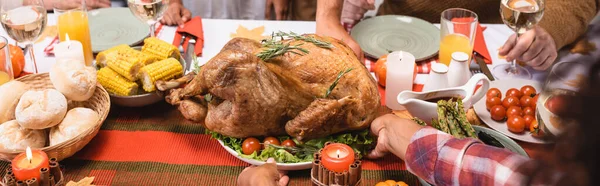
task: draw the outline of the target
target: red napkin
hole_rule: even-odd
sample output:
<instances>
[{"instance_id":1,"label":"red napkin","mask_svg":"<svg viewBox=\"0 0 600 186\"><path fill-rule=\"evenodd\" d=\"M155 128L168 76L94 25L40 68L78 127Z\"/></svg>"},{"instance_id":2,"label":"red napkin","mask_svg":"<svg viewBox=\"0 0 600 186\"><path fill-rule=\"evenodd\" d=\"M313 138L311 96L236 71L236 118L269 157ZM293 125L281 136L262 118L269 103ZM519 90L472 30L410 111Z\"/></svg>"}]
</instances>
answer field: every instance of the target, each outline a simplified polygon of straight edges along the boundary
<instances>
[{"instance_id":1,"label":"red napkin","mask_svg":"<svg viewBox=\"0 0 600 186\"><path fill-rule=\"evenodd\" d=\"M189 21L184 24L183 27L178 27L172 44L176 46L178 46L181 44L182 34L186 34L197 37L196 38L196 44L194 50L194 52L196 56L200 56L202 53L203 48L204 44L203 30L202 19L198 16L196 16ZM184 51L187 50L187 46L189 42L190 37L186 37L182 47L183 47Z\"/></svg>"},{"instance_id":2,"label":"red napkin","mask_svg":"<svg viewBox=\"0 0 600 186\"><path fill-rule=\"evenodd\" d=\"M492 59L490 55L484 38L483 31L484 30L480 24L478 22L476 30L476 33L473 50L483 57L486 64L492 64ZM470 25L464 24L456 24L455 23L454 28L455 33L459 33L467 35L469 35L470 29ZM469 22L473 21L474 18L470 17L466 17L462 18L453 18L452 21L455 22Z\"/></svg>"}]
</instances>

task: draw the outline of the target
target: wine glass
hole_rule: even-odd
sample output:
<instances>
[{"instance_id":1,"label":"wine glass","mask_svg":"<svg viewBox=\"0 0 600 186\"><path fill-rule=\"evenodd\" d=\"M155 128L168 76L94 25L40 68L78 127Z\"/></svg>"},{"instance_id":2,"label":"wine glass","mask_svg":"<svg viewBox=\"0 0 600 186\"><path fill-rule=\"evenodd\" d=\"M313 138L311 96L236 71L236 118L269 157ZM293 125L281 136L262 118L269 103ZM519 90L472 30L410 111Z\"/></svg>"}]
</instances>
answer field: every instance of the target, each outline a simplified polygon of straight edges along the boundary
<instances>
[{"instance_id":1,"label":"wine glass","mask_svg":"<svg viewBox=\"0 0 600 186\"><path fill-rule=\"evenodd\" d=\"M155 25L162 17L164 12L167 8L170 0L128 0L128 6L130 10L136 17L142 21L147 23L150 27L150 31L151 37L155 37Z\"/></svg>"},{"instance_id":2,"label":"wine glass","mask_svg":"<svg viewBox=\"0 0 600 186\"><path fill-rule=\"evenodd\" d=\"M501 0L500 13L504 23L505 24L516 32L516 40L518 41L519 36L534 27L541 19L545 8L544 4L544 0ZM497 65L493 70L494 75L499 79L514 78L531 79L531 75L527 69L517 65L516 60L514 60L507 64Z\"/></svg>"},{"instance_id":3,"label":"wine glass","mask_svg":"<svg viewBox=\"0 0 600 186\"><path fill-rule=\"evenodd\" d=\"M0 3L0 21L2 26L10 37L19 43L26 45L26 53L34 66L35 73L39 72L38 71L34 55L33 43L36 41L43 31L47 23L47 14L42 0L2 0Z\"/></svg>"},{"instance_id":4,"label":"wine glass","mask_svg":"<svg viewBox=\"0 0 600 186\"><path fill-rule=\"evenodd\" d=\"M9 45L8 40L4 37L0 36L0 85L1 85L12 80L14 76L13 71L11 59L9 49Z\"/></svg>"}]
</instances>

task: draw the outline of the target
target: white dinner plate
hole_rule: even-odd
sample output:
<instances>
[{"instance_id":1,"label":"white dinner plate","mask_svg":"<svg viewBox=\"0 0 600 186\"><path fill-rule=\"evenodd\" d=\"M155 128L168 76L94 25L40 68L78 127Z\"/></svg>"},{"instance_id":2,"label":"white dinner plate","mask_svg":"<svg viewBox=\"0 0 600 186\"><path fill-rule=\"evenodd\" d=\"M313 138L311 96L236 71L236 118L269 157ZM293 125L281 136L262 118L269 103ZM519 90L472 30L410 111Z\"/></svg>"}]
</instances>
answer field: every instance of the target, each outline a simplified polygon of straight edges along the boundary
<instances>
[{"instance_id":1,"label":"white dinner plate","mask_svg":"<svg viewBox=\"0 0 600 186\"><path fill-rule=\"evenodd\" d=\"M553 141L545 139L536 138L531 135L527 130L520 134L517 134L509 131L507 125L505 121L499 122L492 119L490 112L486 108L486 99L482 98L473 106L476 113L479 118L491 128L511 138L521 141L532 143L542 144L546 144L553 143ZM502 93L502 98L504 99L506 95L505 94L508 89L513 88L519 89L523 86L530 85L534 87L538 93L542 91L542 86L539 82L531 80L517 79L506 79L502 80L491 81L490 88L498 88Z\"/></svg>"},{"instance_id":2,"label":"white dinner plate","mask_svg":"<svg viewBox=\"0 0 600 186\"><path fill-rule=\"evenodd\" d=\"M276 163L278 170L284 170L288 171L293 170L304 170L311 169L312 167L312 162L303 162L299 163ZM257 165L257 166L265 164L266 162L258 160L245 158L239 156L237 152L224 144L221 140L218 140L221 146L228 152L235 157L243 161L252 165Z\"/></svg>"}]
</instances>

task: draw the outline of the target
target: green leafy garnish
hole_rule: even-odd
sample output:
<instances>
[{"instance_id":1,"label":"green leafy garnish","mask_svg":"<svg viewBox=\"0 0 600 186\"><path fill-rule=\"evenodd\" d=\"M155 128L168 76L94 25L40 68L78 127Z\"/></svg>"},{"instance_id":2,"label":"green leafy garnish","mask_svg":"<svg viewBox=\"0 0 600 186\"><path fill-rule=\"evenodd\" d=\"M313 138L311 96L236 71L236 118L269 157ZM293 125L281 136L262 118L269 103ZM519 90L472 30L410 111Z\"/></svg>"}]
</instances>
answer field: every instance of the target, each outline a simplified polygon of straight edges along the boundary
<instances>
[{"instance_id":1,"label":"green leafy garnish","mask_svg":"<svg viewBox=\"0 0 600 186\"><path fill-rule=\"evenodd\" d=\"M336 78L332 84L326 92L324 98L326 98L330 95L333 90L337 85L342 76L346 74L347 73L348 73L353 70L353 68L349 68L344 71L340 71Z\"/></svg>"},{"instance_id":2,"label":"green leafy garnish","mask_svg":"<svg viewBox=\"0 0 600 186\"><path fill-rule=\"evenodd\" d=\"M226 147L227 146L237 152L240 157L264 161L271 157L275 159L277 162L284 163L288 163L309 162L313 161L313 154L325 146L325 142L343 143L348 145L353 148L361 159L365 154L374 147L374 139L369 134L369 129L360 131L357 131L332 135L327 137L310 140L303 143L294 140L297 145L296 147L286 147L274 145L270 145L260 152L255 152L249 155L242 154L242 144L244 139L229 137L207 130L207 134L211 134L212 138L222 141ZM281 141L291 138L288 136L282 136L277 138Z\"/></svg>"},{"instance_id":3,"label":"green leafy garnish","mask_svg":"<svg viewBox=\"0 0 600 186\"><path fill-rule=\"evenodd\" d=\"M332 44L328 42L319 40L313 37L299 35L293 32L287 33L280 31L272 34L270 39L262 40L262 47L267 48L256 55L264 61L268 60L275 57L280 56L288 52L300 55L307 54L310 52L306 49L299 47L303 44L294 45L290 45L289 42L284 44L283 40L288 39L300 40L312 43L319 47L328 49L333 48Z\"/></svg>"}]
</instances>

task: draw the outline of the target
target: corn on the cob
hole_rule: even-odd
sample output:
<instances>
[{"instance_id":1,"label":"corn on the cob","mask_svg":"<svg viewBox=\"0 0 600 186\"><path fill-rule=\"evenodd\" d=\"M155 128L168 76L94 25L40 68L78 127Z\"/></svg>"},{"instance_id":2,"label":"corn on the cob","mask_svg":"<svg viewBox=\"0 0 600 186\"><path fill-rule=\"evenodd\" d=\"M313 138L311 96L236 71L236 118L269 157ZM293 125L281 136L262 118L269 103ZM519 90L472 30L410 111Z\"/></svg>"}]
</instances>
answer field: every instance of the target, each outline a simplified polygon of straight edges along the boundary
<instances>
[{"instance_id":1,"label":"corn on the cob","mask_svg":"<svg viewBox=\"0 0 600 186\"><path fill-rule=\"evenodd\" d=\"M123 51L125 52L119 55L122 55L124 57L134 57L139 58L140 62L142 66L148 65L157 61L159 61L159 59L157 56L153 55L146 54L140 51L136 50L131 50L129 51Z\"/></svg>"},{"instance_id":2,"label":"corn on the cob","mask_svg":"<svg viewBox=\"0 0 600 186\"><path fill-rule=\"evenodd\" d=\"M137 94L138 86L135 82L128 81L127 79L121 76L110 68L105 67L99 70L97 74L97 79L100 84L109 92L116 95L124 96L128 96Z\"/></svg>"},{"instance_id":3,"label":"corn on the cob","mask_svg":"<svg viewBox=\"0 0 600 186\"><path fill-rule=\"evenodd\" d=\"M142 64L140 58L134 57L119 56L117 59L108 61L107 66L120 75L126 78L130 81L134 81L138 80L139 72L139 71L142 66Z\"/></svg>"},{"instance_id":4,"label":"corn on the cob","mask_svg":"<svg viewBox=\"0 0 600 186\"><path fill-rule=\"evenodd\" d=\"M171 57L176 59L179 60L180 56L179 51L176 47L171 44L154 37L150 37L144 40L144 45L142 48L142 52L145 53L157 56L160 60L166 59Z\"/></svg>"},{"instance_id":5,"label":"corn on the cob","mask_svg":"<svg viewBox=\"0 0 600 186\"><path fill-rule=\"evenodd\" d=\"M173 58L167 58L169 59L162 60L143 67L140 72L142 84L143 84L143 89L148 92L152 92L156 89L155 82L159 80L169 80L174 78L183 74L183 68L179 61Z\"/></svg>"},{"instance_id":6,"label":"corn on the cob","mask_svg":"<svg viewBox=\"0 0 600 186\"><path fill-rule=\"evenodd\" d=\"M118 51L125 50L133 50L128 45L124 44L123 44L111 48L107 50L100 52L96 57L96 62L97 66L101 67L105 67L107 64L108 60L114 60L120 52Z\"/></svg>"}]
</instances>

